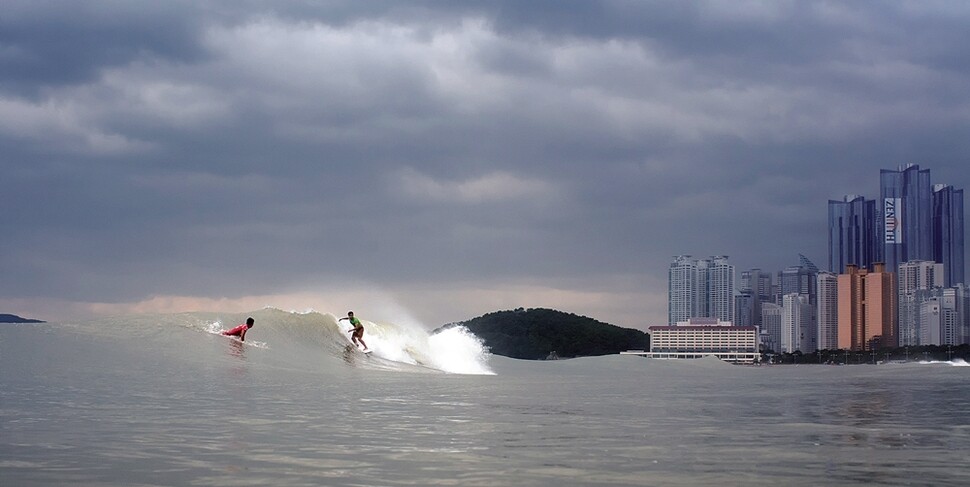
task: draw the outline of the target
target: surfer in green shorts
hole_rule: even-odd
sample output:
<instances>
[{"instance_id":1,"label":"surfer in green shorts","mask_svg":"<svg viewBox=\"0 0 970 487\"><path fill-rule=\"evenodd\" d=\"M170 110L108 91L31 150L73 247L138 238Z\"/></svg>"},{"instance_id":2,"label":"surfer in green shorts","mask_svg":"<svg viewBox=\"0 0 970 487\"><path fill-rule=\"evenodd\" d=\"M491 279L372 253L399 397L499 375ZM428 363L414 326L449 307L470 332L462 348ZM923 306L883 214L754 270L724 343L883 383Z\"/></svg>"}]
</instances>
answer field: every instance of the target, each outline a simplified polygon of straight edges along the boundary
<instances>
[{"instance_id":1,"label":"surfer in green shorts","mask_svg":"<svg viewBox=\"0 0 970 487\"><path fill-rule=\"evenodd\" d=\"M359 319L355 318L353 311L348 311L348 316L337 321L347 320L354 327L347 332L353 332L352 341L355 345L359 342L363 347L366 352L368 348L366 344L362 339L364 328Z\"/></svg>"}]
</instances>

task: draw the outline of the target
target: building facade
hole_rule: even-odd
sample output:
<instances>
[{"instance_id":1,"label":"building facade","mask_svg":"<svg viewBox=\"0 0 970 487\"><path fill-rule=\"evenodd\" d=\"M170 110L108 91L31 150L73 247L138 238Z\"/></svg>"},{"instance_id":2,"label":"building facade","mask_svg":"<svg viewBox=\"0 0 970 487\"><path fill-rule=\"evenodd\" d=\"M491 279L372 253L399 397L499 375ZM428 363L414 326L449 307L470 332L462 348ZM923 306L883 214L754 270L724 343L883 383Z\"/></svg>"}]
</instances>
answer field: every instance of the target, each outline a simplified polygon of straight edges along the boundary
<instances>
[{"instance_id":1,"label":"building facade","mask_svg":"<svg viewBox=\"0 0 970 487\"><path fill-rule=\"evenodd\" d=\"M817 325L817 344L819 349L826 350L834 350L839 348L838 343L838 281L837 274L830 272L821 272L816 276L817 289L816 293L817 297L816 313Z\"/></svg>"},{"instance_id":2,"label":"building facade","mask_svg":"<svg viewBox=\"0 0 970 487\"><path fill-rule=\"evenodd\" d=\"M910 164L897 170L880 170L879 229L883 250L883 256L887 271L895 273L901 263L916 260L934 260L933 230L932 226L933 196L929 169L921 170L918 165Z\"/></svg>"},{"instance_id":3,"label":"building facade","mask_svg":"<svg viewBox=\"0 0 970 487\"><path fill-rule=\"evenodd\" d=\"M787 353L793 353L797 351L804 353L813 353L817 350L816 341L816 332L814 324L814 307L809 301L808 294L790 293L783 296L782 315L781 346L781 351Z\"/></svg>"},{"instance_id":4,"label":"building facade","mask_svg":"<svg viewBox=\"0 0 970 487\"><path fill-rule=\"evenodd\" d=\"M829 270L838 274L844 273L847 265L851 264L870 270L873 263L882 261L882 248L878 239L876 201L859 196L848 195L842 201L828 200L828 220Z\"/></svg>"},{"instance_id":5,"label":"building facade","mask_svg":"<svg viewBox=\"0 0 970 487\"><path fill-rule=\"evenodd\" d=\"M944 287L944 265L932 261L918 260L901 263L898 269L897 287L898 291L898 342L900 346L913 346L929 344L923 341L924 334L922 329L924 315L922 308L923 303L940 295L938 290Z\"/></svg>"},{"instance_id":6,"label":"building facade","mask_svg":"<svg viewBox=\"0 0 970 487\"><path fill-rule=\"evenodd\" d=\"M966 286L958 283L955 287L947 288L938 288L932 292L933 296L921 302L919 312L921 321L920 325L920 344L925 345L957 345L970 343L970 323L968 323L970 310L970 299Z\"/></svg>"},{"instance_id":7,"label":"building facade","mask_svg":"<svg viewBox=\"0 0 970 487\"><path fill-rule=\"evenodd\" d=\"M668 324L671 325L698 317L711 317L730 322L735 319L735 267L727 262L728 256L714 256L708 259L697 260L688 255L674 257L674 261L670 266L668 276Z\"/></svg>"},{"instance_id":8,"label":"building facade","mask_svg":"<svg viewBox=\"0 0 970 487\"><path fill-rule=\"evenodd\" d=\"M880 177L879 223L878 229L883 245L883 254L888 272L895 272L901 263L916 260L927 260L944 264L944 286L949 287L957 283L965 283L964 212L963 190L944 184L931 185L930 169L920 169L918 165L911 164L897 170L881 170Z\"/></svg>"},{"instance_id":9,"label":"building facade","mask_svg":"<svg viewBox=\"0 0 970 487\"><path fill-rule=\"evenodd\" d=\"M742 290L735 297L735 315L734 324L738 326L760 326L760 303L751 290Z\"/></svg>"},{"instance_id":10,"label":"building facade","mask_svg":"<svg viewBox=\"0 0 970 487\"><path fill-rule=\"evenodd\" d=\"M761 327L762 323L761 316L761 304L767 302L771 302L772 274L756 268L741 272L738 284L738 290L735 301L735 315L734 324L740 326L756 326Z\"/></svg>"},{"instance_id":11,"label":"building facade","mask_svg":"<svg viewBox=\"0 0 970 487\"><path fill-rule=\"evenodd\" d=\"M674 261L670 266L668 276L668 325L688 320L692 317L698 316L698 277L697 260L693 259L688 255L674 257Z\"/></svg>"},{"instance_id":12,"label":"building facade","mask_svg":"<svg viewBox=\"0 0 970 487\"><path fill-rule=\"evenodd\" d=\"M697 358L713 355L724 361L739 363L754 363L760 358L758 343L757 328L752 326L734 326L730 323L712 319L694 319L671 326L652 326L647 329L650 336L650 352L623 352L627 354L645 355L654 358Z\"/></svg>"},{"instance_id":13,"label":"building facade","mask_svg":"<svg viewBox=\"0 0 970 487\"><path fill-rule=\"evenodd\" d=\"M767 302L762 304L762 331L766 338L763 342L764 350L768 350L780 353L782 349L782 329L783 307L774 303Z\"/></svg>"},{"instance_id":14,"label":"building facade","mask_svg":"<svg viewBox=\"0 0 970 487\"><path fill-rule=\"evenodd\" d=\"M940 184L933 187L933 224L934 248L933 255L935 261L944 264L944 287L951 287L959 283L965 284L964 213L963 190Z\"/></svg>"},{"instance_id":15,"label":"building facade","mask_svg":"<svg viewBox=\"0 0 970 487\"><path fill-rule=\"evenodd\" d=\"M896 327L897 305L896 279L894 273L886 272L884 264L875 263L873 273L851 265L847 266L846 273L839 275L837 279L838 309L838 344L840 349L855 350L873 350L884 347L894 347L897 343L895 335Z\"/></svg>"}]
</instances>

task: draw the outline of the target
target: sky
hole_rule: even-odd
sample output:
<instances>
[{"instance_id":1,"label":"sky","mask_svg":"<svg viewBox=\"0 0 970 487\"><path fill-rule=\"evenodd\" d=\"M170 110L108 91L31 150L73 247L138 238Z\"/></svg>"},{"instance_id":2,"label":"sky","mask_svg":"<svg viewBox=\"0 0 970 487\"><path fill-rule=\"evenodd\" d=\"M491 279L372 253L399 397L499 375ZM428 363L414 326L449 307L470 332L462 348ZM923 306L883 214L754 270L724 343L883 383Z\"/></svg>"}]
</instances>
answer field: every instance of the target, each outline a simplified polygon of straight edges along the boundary
<instances>
[{"instance_id":1,"label":"sky","mask_svg":"<svg viewBox=\"0 0 970 487\"><path fill-rule=\"evenodd\" d=\"M506 308L553 308L634 329L666 323L667 270L675 255L727 255L736 268L779 271L803 254L823 268L827 261L827 201L849 194L878 197L878 171L912 163L931 169L933 182L970 188L970 3L962 1L395 1L3 1L0 22L0 311L60 322L109 315L195 311L244 312L265 307L342 314L351 308L364 320L415 323L428 329Z\"/></svg>"}]
</instances>

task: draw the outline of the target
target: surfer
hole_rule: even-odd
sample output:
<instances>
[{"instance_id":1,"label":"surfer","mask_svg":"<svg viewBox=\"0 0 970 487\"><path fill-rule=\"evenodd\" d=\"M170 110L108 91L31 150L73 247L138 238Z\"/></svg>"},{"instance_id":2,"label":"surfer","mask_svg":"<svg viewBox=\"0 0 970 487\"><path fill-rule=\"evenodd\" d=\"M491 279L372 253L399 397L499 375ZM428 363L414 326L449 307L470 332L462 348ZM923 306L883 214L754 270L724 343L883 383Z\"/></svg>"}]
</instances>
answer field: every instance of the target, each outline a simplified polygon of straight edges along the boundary
<instances>
[{"instance_id":1,"label":"surfer","mask_svg":"<svg viewBox=\"0 0 970 487\"><path fill-rule=\"evenodd\" d=\"M346 331L353 332L352 341L355 345L359 342L363 347L363 351L367 351L368 348L366 344L362 339L364 328L359 319L355 318L353 311L348 311L348 316L337 321L348 320L354 328Z\"/></svg>"},{"instance_id":2,"label":"surfer","mask_svg":"<svg viewBox=\"0 0 970 487\"><path fill-rule=\"evenodd\" d=\"M245 341L245 336L249 329L254 326L254 320L252 317L248 317L245 324L241 324L229 330L222 332L222 335L227 336L239 336L241 341Z\"/></svg>"}]
</instances>

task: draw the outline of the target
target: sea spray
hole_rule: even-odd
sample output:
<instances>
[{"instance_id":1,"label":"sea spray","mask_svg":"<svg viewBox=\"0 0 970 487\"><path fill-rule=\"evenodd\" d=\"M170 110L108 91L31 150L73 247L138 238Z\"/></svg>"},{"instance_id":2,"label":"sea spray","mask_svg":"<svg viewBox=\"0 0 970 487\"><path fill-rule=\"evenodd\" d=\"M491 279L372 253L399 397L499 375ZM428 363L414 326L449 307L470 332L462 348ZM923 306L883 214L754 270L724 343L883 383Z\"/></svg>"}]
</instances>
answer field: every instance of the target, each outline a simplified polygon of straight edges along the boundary
<instances>
[{"instance_id":1,"label":"sea spray","mask_svg":"<svg viewBox=\"0 0 970 487\"><path fill-rule=\"evenodd\" d=\"M949 361L937 360L922 360L917 363L924 365L946 365L960 367L966 367L970 366L970 364L962 359L956 358Z\"/></svg>"},{"instance_id":2,"label":"sea spray","mask_svg":"<svg viewBox=\"0 0 970 487\"><path fill-rule=\"evenodd\" d=\"M430 351L430 358L434 367L447 372L466 374L494 375L493 371L487 366L487 361L490 354L481 339L476 336L463 326L455 326L428 337L428 343Z\"/></svg>"}]
</instances>

